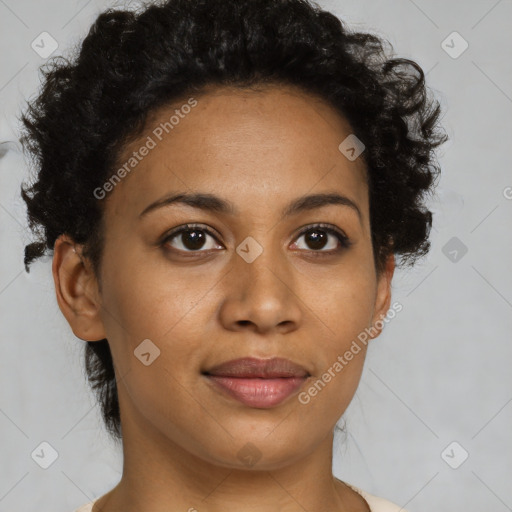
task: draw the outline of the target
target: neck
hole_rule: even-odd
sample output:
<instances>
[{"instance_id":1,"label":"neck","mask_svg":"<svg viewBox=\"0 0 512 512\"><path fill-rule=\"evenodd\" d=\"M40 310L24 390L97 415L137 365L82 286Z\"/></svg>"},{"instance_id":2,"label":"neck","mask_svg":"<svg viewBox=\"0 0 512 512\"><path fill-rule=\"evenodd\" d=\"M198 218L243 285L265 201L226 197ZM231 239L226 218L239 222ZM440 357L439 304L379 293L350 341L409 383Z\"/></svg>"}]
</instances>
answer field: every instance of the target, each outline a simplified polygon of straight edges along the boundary
<instances>
[{"instance_id":1,"label":"neck","mask_svg":"<svg viewBox=\"0 0 512 512\"><path fill-rule=\"evenodd\" d=\"M130 405L122 403L123 419L123 475L117 486L98 501L93 510L104 512L137 512L144 510L155 512L187 511L192 512L300 512L306 510L329 510L339 512L368 511L365 501L355 492L332 475L332 454L333 430L316 446L308 452L297 455L295 459L284 461L271 461L262 454L258 454L253 459L240 457L230 461L213 460L208 453L200 453L200 448L189 449L187 440L169 429L165 435L133 410L129 410ZM251 455L251 448L247 445L246 452ZM169 433L176 435L172 439L168 438ZM250 464L259 456L256 464Z\"/></svg>"}]
</instances>

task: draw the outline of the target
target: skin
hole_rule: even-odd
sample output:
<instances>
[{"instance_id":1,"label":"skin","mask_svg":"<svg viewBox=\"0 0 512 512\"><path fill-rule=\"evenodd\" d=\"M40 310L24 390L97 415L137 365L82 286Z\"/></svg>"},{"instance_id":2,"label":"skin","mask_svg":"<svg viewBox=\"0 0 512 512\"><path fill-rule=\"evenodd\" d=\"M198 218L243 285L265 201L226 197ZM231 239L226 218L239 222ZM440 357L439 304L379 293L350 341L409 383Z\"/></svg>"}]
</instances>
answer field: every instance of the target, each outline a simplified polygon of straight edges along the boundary
<instances>
[{"instance_id":1,"label":"skin","mask_svg":"<svg viewBox=\"0 0 512 512\"><path fill-rule=\"evenodd\" d=\"M53 269L58 304L78 339L93 341L108 338L115 365L123 433L124 468L120 484L98 500L93 512L178 511L223 512L368 511L364 498L332 475L332 448L334 428L355 394L362 371L366 351L365 347L307 404L300 403L296 395L271 409L251 408L214 390L200 372L224 361L244 356L288 358L308 369L313 383L346 352L358 335L388 313L395 260L390 256L384 273L376 275L371 241L368 191L362 157L350 162L337 147L352 132L349 124L328 103L291 86L268 86L259 91L216 88L196 97L198 103L106 197L104 214L106 239L99 282L79 246L64 234L55 243ZM139 214L153 202L172 192L208 192L232 202L239 211L237 216L203 210L177 203L156 209L139 219ZM283 218L280 210L299 197L320 192L344 194L358 205L361 220L352 207L330 204ZM313 248L299 228L325 222L343 231L353 244L345 249L331 233L324 244ZM186 233L158 245L166 231L191 222L213 231L217 239L205 233L205 245L193 252ZM159 123L167 120L187 100L159 110L149 119L144 136L126 146L120 165L138 149ZM161 354L147 367L134 354L135 348L147 338L159 348ZM250 235L264 250L251 264L237 254L237 246ZM236 454L250 442L261 458L251 467ZM315 258L315 252L332 254Z\"/></svg>"}]
</instances>

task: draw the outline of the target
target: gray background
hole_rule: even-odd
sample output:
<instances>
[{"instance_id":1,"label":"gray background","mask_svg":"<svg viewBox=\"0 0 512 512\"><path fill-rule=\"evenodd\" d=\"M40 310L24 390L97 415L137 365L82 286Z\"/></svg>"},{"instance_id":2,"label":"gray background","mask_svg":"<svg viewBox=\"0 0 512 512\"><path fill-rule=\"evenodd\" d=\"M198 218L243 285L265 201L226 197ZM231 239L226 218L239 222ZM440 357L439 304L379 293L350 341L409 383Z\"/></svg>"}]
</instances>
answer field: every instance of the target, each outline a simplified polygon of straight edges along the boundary
<instances>
[{"instance_id":1,"label":"gray background","mask_svg":"<svg viewBox=\"0 0 512 512\"><path fill-rule=\"evenodd\" d=\"M446 110L443 123L451 139L438 152L443 171L436 198L429 203L435 214L431 253L412 270L395 273L393 300L402 303L404 309L386 326L382 335L372 343L360 387L345 416L348 436L336 438L333 470L337 477L406 507L411 512L512 510L512 403L511 355L512 309L511 243L512 183L511 167L512 83L511 34L512 6L510 0L451 2L416 0L335 0L318 2L355 28L375 32L389 39L398 55L416 60L427 73L427 80ZM48 0L44 2L0 0L1 65L0 70L0 141L13 141L0 145L0 328L1 343L0 374L0 511L37 511L68 512L111 489L121 477L121 454L104 433L98 409L87 386L81 358L84 342L74 337L56 303L49 257L35 263L27 275L22 267L23 246L30 240L18 187L29 171L15 139L18 112L39 87L38 67L46 61L31 48L31 42L45 30L60 44L54 56L81 40L98 13L113 2ZM30 456L46 440L59 454L49 469L42 469ZM470 47L455 59L444 50L459 52L462 41L453 32L457 31ZM448 253L457 248L457 259Z\"/></svg>"}]
</instances>

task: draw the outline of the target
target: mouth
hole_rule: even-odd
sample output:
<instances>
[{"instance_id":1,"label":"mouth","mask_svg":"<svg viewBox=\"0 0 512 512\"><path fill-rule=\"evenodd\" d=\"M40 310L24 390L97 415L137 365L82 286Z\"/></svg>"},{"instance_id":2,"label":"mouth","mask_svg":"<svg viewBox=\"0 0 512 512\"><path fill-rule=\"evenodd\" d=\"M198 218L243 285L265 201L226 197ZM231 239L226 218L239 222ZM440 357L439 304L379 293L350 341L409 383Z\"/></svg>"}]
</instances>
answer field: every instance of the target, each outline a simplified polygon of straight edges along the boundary
<instances>
[{"instance_id":1,"label":"mouth","mask_svg":"<svg viewBox=\"0 0 512 512\"><path fill-rule=\"evenodd\" d=\"M264 359L248 358L243 358L226 362L216 366L202 373L207 380L211 384L213 389L250 407L259 408L270 408L279 405L292 395L296 393L310 376L309 372L301 366L289 360L281 358Z\"/></svg>"}]
</instances>

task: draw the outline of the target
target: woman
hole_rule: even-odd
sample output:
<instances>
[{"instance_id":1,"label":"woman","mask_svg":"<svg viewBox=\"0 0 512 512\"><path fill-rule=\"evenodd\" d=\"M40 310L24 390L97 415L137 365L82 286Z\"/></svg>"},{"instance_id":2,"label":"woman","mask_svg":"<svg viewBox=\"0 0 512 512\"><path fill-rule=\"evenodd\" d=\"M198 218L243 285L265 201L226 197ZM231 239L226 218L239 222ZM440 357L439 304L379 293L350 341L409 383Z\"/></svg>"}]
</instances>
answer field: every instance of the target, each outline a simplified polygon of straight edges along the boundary
<instances>
[{"instance_id":1,"label":"woman","mask_svg":"<svg viewBox=\"0 0 512 512\"><path fill-rule=\"evenodd\" d=\"M53 251L53 274L59 307L78 338L85 341L86 372L101 406L106 428L123 446L123 475L115 489L80 508L79 512L190 511L295 511L310 510L391 512L401 508L332 476L333 431L357 389L369 340L379 335L391 305L391 284L397 256L405 267L427 253L432 216L421 201L432 190L439 171L432 151L447 139L438 129L439 105L428 93L421 68L411 60L390 57L377 36L349 31L335 16L304 0L170 0L160 4L149 4L138 13L113 10L100 14L73 60L54 61L46 72L43 91L23 115L23 145L37 157L37 180L21 190L37 240L25 248L25 267L48 250Z\"/></svg>"}]
</instances>

